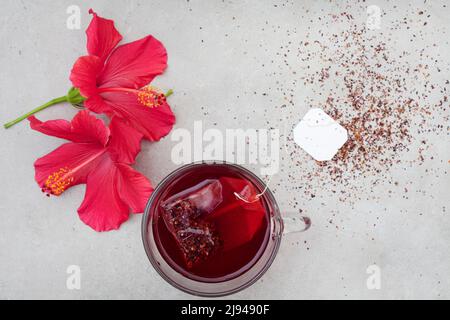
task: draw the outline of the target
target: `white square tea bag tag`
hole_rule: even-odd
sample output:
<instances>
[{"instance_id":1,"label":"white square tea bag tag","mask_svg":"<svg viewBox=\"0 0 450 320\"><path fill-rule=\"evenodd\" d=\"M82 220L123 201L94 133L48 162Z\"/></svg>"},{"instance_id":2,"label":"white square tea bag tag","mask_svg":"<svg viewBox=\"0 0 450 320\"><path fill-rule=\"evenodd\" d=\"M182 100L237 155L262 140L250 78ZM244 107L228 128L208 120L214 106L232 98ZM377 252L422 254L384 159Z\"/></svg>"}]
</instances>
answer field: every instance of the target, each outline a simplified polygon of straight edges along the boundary
<instances>
[{"instance_id":1,"label":"white square tea bag tag","mask_svg":"<svg viewBox=\"0 0 450 320\"><path fill-rule=\"evenodd\" d=\"M305 151L318 161L324 161L331 160L342 146L345 144L348 138L348 134L346 129L333 119L320 108L315 108L308 111L304 117L294 129L294 141Z\"/></svg>"}]
</instances>

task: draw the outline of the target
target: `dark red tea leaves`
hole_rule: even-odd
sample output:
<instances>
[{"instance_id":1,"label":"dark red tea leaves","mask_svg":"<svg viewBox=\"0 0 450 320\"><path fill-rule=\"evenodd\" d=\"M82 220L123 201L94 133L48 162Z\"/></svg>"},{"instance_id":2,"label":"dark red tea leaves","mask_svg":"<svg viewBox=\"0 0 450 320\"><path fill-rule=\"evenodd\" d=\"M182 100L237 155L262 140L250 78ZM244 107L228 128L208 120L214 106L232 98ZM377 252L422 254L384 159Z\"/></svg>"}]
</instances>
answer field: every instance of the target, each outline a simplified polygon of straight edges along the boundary
<instances>
[{"instance_id":1,"label":"dark red tea leaves","mask_svg":"<svg viewBox=\"0 0 450 320\"><path fill-rule=\"evenodd\" d=\"M292 141L291 135L286 139L292 161L289 178L295 191L302 189L306 199L324 196L327 190L336 195L342 203L351 203L364 198L378 201L376 192L361 193L361 185L375 187L381 184L394 185L392 173L401 168L421 166L425 161L437 161L432 158L433 141L429 139L440 135L442 140L448 133L448 98L449 82L439 73L448 68L448 63L440 54L440 43L433 43L419 28L413 32L409 24L417 25L417 21L410 20L414 12L407 12L407 17L375 31L369 29L347 12L328 16L320 15L320 24L325 27L307 33L306 39L300 39L294 32L289 42L282 46L279 55L282 60L281 72L290 71L300 76L289 85L280 88L287 102L280 120L281 125L292 119L287 130L294 127L307 110L304 106L319 107L348 130L348 141L331 161L313 163L308 155ZM298 86L306 96L298 99L299 103L294 103ZM400 29L405 37L399 38L395 35ZM306 164L311 164L306 171ZM392 191L401 191L396 188Z\"/></svg>"},{"instance_id":2,"label":"dark red tea leaves","mask_svg":"<svg viewBox=\"0 0 450 320\"><path fill-rule=\"evenodd\" d=\"M198 215L198 209L188 200L182 200L170 209L165 210L163 214L166 225L177 241L185 259L187 268L191 268L197 263L210 257L221 245L221 241L217 233L213 224L201 220L198 221L191 217Z\"/></svg>"},{"instance_id":3,"label":"dark red tea leaves","mask_svg":"<svg viewBox=\"0 0 450 320\"><path fill-rule=\"evenodd\" d=\"M246 244L253 239L264 223L265 210L257 194L257 190L245 180L234 178L223 177L219 179L207 180L175 195L162 203L163 218L168 229L176 240L184 258L187 268L191 269L201 262L207 260L220 250L225 252Z\"/></svg>"},{"instance_id":4,"label":"dark red tea leaves","mask_svg":"<svg viewBox=\"0 0 450 320\"><path fill-rule=\"evenodd\" d=\"M162 204L163 212L163 218L168 229L172 234L176 240L183 255L187 267L191 268L200 261L208 259L211 255L219 249L222 243L213 223L198 218L211 212L222 200L220 183L216 180L207 180L194 187L175 195L167 200Z\"/></svg>"}]
</instances>

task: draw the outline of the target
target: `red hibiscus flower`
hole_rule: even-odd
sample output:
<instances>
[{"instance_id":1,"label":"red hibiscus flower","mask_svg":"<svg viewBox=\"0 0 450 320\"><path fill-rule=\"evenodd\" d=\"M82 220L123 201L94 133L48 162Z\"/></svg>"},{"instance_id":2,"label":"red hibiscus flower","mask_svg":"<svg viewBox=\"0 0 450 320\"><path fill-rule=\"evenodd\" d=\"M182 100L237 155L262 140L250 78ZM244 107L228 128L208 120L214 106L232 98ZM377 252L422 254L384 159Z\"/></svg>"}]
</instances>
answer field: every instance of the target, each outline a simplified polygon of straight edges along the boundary
<instances>
[{"instance_id":1,"label":"red hibiscus flower","mask_svg":"<svg viewBox=\"0 0 450 320\"><path fill-rule=\"evenodd\" d=\"M85 107L94 112L117 117L143 134L146 139L153 141L158 140L169 133L176 119L166 101L165 95L154 88L146 85L167 68L167 54L163 45L151 35L136 41L116 47L123 38L114 26L114 22L100 17L90 9L93 18L87 30L87 48L89 55L81 57L77 60L73 67L70 78L74 87L79 89L82 96L87 99L84 103Z\"/></svg>"},{"instance_id":2,"label":"red hibiscus flower","mask_svg":"<svg viewBox=\"0 0 450 320\"><path fill-rule=\"evenodd\" d=\"M86 184L86 191L84 200L78 210L79 216L82 221L97 231L107 231L119 228L122 223L128 219L130 212L139 213L143 212L147 200L153 189L147 178L135 170L131 166L140 150L141 133L126 125L118 117L113 117L108 129L103 122L85 110L79 112L71 122L64 120L53 120L42 122L33 116L29 118L31 128L42 133L71 141L63 145L35 162L35 179L44 192L50 195L58 196L70 187L80 184Z\"/></svg>"},{"instance_id":3,"label":"red hibiscus flower","mask_svg":"<svg viewBox=\"0 0 450 320\"><path fill-rule=\"evenodd\" d=\"M156 76L164 72L167 66L167 54L163 44L150 35L136 41L118 46L122 37L115 27L113 21L99 17L96 13L90 10L93 18L86 32L87 36L87 47L88 55L79 58L75 63L71 72L70 78L74 87L69 92L66 96L54 99L11 122L3 125L8 128L39 111L61 102L69 102L77 107L83 103L86 108L96 113L104 113L111 117L117 117L116 121L121 121L139 131L147 140L156 141L168 134L175 123L175 117L165 98L172 93L169 91L166 95L157 89L148 85Z\"/></svg>"}]
</instances>

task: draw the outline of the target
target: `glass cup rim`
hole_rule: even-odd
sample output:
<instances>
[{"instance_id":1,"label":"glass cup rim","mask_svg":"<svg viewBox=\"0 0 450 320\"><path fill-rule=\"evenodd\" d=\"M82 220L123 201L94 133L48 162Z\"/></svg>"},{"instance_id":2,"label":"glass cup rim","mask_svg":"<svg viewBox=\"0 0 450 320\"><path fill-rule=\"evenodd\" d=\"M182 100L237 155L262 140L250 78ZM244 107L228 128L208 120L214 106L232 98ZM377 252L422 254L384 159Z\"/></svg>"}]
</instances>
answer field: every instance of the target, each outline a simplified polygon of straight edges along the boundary
<instances>
[{"instance_id":1,"label":"glass cup rim","mask_svg":"<svg viewBox=\"0 0 450 320\"><path fill-rule=\"evenodd\" d=\"M276 230L274 246L271 251L269 258L261 270L249 280L233 289L216 292L202 292L194 290L180 284L169 277L162 269L156 260L148 243L148 225L150 218L151 205L160 192L164 189L168 181L177 176L179 173L201 165L223 165L230 166L249 175L253 179L258 182L261 186L265 187L267 185L257 175L243 166L225 161L217 161L213 160L209 161L196 161L182 166L170 172L155 188L146 205L141 224L141 234L144 247L148 259L153 267L164 280L172 286L186 293L197 296L206 297L222 297L242 291L252 285L262 277L270 267L274 260L279 250L284 227L279 208L276 200L269 188L265 189L264 196L269 198L276 215L270 218L279 224L279 230ZM224 283L228 282L235 279L225 280ZM190 279L191 281L204 283L199 281ZM169 265L174 272L178 272ZM244 274L249 271L248 269Z\"/></svg>"}]
</instances>

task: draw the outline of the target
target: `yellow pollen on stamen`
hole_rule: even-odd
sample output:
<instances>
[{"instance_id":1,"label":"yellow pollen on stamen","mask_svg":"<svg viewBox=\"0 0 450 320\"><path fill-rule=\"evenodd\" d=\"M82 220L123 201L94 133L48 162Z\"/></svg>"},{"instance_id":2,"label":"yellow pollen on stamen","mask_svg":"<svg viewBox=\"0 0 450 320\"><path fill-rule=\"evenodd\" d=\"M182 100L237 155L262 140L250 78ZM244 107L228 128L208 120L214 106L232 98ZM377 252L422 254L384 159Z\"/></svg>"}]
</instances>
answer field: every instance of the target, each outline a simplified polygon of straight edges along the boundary
<instances>
[{"instance_id":1,"label":"yellow pollen on stamen","mask_svg":"<svg viewBox=\"0 0 450 320\"><path fill-rule=\"evenodd\" d=\"M155 87L151 86L147 86L139 90L138 96L137 98L139 103L143 105L144 106L151 108L155 108L160 106L166 102L166 98L163 92L159 89Z\"/></svg>"},{"instance_id":2,"label":"yellow pollen on stamen","mask_svg":"<svg viewBox=\"0 0 450 320\"><path fill-rule=\"evenodd\" d=\"M53 173L47 178L42 189L43 192L47 193L47 195L51 194L57 196L63 193L73 182L74 178L68 175L69 171L68 167L64 167Z\"/></svg>"}]
</instances>

